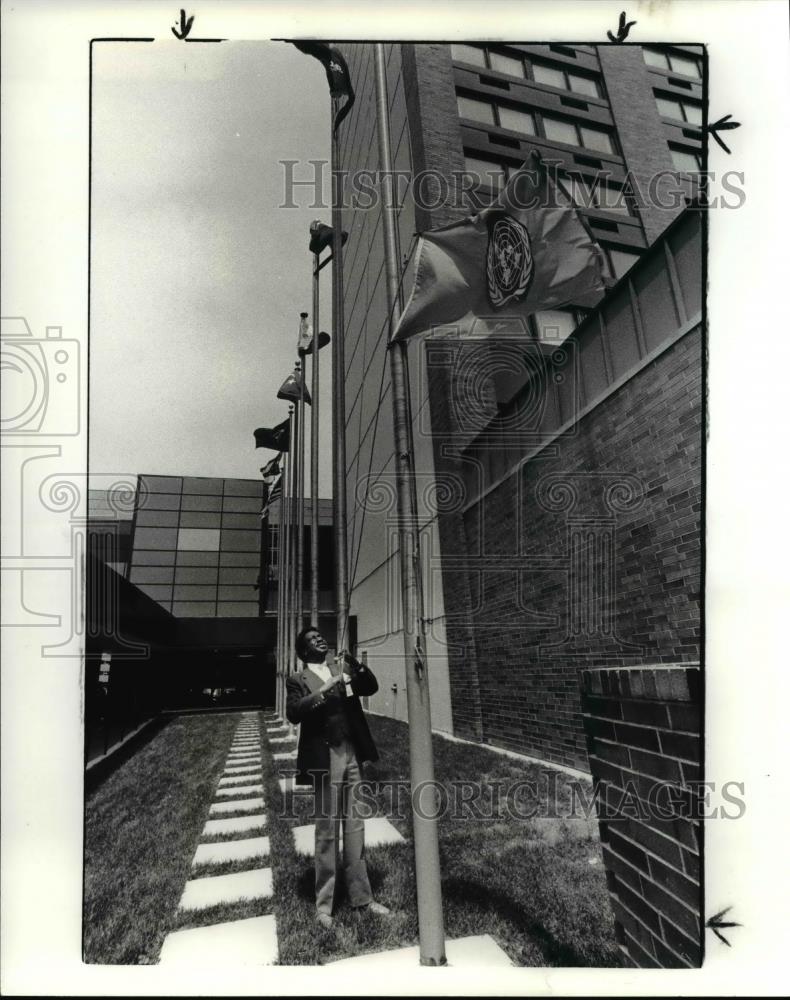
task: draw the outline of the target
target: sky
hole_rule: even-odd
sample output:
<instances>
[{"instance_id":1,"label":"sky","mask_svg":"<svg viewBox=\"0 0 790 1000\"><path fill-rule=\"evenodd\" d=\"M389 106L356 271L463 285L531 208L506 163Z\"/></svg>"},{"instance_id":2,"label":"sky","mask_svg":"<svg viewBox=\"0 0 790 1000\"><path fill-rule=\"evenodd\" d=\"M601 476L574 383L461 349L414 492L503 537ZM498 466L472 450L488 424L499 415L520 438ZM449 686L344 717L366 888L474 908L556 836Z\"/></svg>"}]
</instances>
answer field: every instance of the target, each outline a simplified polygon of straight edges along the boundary
<instances>
[{"instance_id":1,"label":"sky","mask_svg":"<svg viewBox=\"0 0 790 1000\"><path fill-rule=\"evenodd\" d=\"M284 43L244 41L185 45L174 40L149 43L100 43L93 46L90 384L90 475L114 472L252 478L273 453L254 449L253 429L285 420L288 404L275 398L278 387L293 369L300 311L312 311L311 256L308 250L309 226L314 217L330 223L329 209L311 207L312 194L303 188L293 197L298 208L283 208L283 159L298 160L297 176L308 176L308 160L325 160L328 183L330 146L328 89L321 64ZM330 347L321 352L320 493L330 495ZM321 329L331 330L331 267L322 271Z\"/></svg>"}]
</instances>

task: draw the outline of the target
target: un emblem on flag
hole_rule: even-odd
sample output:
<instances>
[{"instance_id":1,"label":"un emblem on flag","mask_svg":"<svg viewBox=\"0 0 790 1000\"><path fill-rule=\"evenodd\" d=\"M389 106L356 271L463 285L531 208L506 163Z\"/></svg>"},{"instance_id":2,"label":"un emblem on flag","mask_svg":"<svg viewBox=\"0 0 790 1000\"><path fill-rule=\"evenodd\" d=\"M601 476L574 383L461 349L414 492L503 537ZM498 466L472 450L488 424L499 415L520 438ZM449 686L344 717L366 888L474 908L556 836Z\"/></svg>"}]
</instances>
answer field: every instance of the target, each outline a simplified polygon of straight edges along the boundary
<instances>
[{"instance_id":1,"label":"un emblem on flag","mask_svg":"<svg viewBox=\"0 0 790 1000\"><path fill-rule=\"evenodd\" d=\"M500 309L511 301L521 299L526 295L534 276L534 262L527 229L521 223L504 213L495 213L488 221L489 238L486 257L486 270L488 297L492 308Z\"/></svg>"}]
</instances>

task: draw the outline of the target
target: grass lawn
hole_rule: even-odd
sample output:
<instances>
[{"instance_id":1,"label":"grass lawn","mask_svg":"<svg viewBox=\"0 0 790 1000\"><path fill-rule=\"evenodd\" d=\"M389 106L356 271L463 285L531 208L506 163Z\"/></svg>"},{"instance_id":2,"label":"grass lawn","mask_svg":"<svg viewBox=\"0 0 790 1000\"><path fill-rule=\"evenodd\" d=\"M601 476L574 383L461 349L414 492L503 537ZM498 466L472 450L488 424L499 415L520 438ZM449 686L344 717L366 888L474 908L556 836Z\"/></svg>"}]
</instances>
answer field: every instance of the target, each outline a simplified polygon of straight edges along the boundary
<instances>
[{"instance_id":1,"label":"grass lawn","mask_svg":"<svg viewBox=\"0 0 790 1000\"><path fill-rule=\"evenodd\" d=\"M176 911L186 881L192 875L191 864L240 715L233 714L175 716L87 798L86 804L84 878L84 960L89 963L148 964L157 962L163 941L169 930L240 916L252 916L270 911L270 902L218 908L177 916ZM196 875L220 874L225 868L202 868ZM259 833L238 834L238 839Z\"/></svg>"},{"instance_id":2,"label":"grass lawn","mask_svg":"<svg viewBox=\"0 0 790 1000\"><path fill-rule=\"evenodd\" d=\"M408 779L408 729L403 723L371 716L371 729L382 758L373 771L376 813L389 817L407 839L405 843L368 849L368 867L374 896L393 910L387 918L356 913L340 902L332 930L323 930L315 921L313 859L296 855L291 828L311 821L312 795L281 793L277 779L294 766L263 751L262 766L267 829L236 834L232 840L263 835L270 837L271 855L267 861L206 866L193 872L190 865L240 716L233 713L174 717L87 798L85 836L84 959L88 963L155 964L165 937L171 930L275 912L281 964L318 964L361 953L417 944L418 931L409 809L399 818L392 809L392 786ZM481 801L479 815L443 816L439 827L445 923L448 938L490 933L516 964L534 966L612 966L622 964L615 941L595 820L523 819L511 814L503 797L496 809ZM241 870L258 865L273 867L274 899L178 914L177 907L186 879ZM447 787L451 781L475 779L488 790L495 782L541 781L538 767L479 748L434 738L437 780ZM566 779L556 771L558 799L568 801ZM268 751L285 752L288 744L269 744ZM450 804L468 792L450 792Z\"/></svg>"},{"instance_id":3,"label":"grass lawn","mask_svg":"<svg viewBox=\"0 0 790 1000\"><path fill-rule=\"evenodd\" d=\"M491 934L516 964L532 966L618 966L622 964L615 939L595 819L521 819L507 812L504 799L496 811L479 802L482 817L455 818L450 809L440 822L440 847L446 936ZM391 783L409 778L408 729L403 723L370 716L371 730L381 758L374 770L379 815L387 815L407 838L407 843L373 848L366 855L374 896L393 910L392 917L370 917L339 905L331 931L319 928L315 922L312 861L296 854L288 827L311 822L312 796L299 794L284 799L276 779L289 768L271 760L263 768L269 806L280 958L282 964L316 964L364 952L417 944L418 933L410 817L398 818L390 813ZM546 782L538 767L477 747L457 744L435 736L434 747L437 780L442 783L474 779L485 784L499 781L506 787L520 781ZM557 777L557 798L567 803L569 792L566 776L552 771Z\"/></svg>"}]
</instances>

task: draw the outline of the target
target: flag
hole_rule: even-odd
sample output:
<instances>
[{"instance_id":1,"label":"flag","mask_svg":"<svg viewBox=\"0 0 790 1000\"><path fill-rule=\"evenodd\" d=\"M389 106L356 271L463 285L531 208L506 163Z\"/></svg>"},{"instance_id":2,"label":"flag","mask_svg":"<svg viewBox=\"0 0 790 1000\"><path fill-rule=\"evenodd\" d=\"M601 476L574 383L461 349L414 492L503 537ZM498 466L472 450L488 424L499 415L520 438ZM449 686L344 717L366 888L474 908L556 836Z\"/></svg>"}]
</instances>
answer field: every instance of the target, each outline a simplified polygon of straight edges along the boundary
<instances>
[{"instance_id":1,"label":"flag","mask_svg":"<svg viewBox=\"0 0 790 1000\"><path fill-rule=\"evenodd\" d=\"M346 101L336 112L333 124L333 130L337 131L338 127L349 113L355 101L355 94L351 81L348 67L345 58L339 50L322 41L298 41L288 40L298 49L305 54L310 55L319 60L325 68L331 98L338 100L345 97Z\"/></svg>"},{"instance_id":2,"label":"flag","mask_svg":"<svg viewBox=\"0 0 790 1000\"><path fill-rule=\"evenodd\" d=\"M267 428L259 428L254 431L255 443L256 449L261 447L281 452L289 452L289 421L287 420L271 429Z\"/></svg>"},{"instance_id":3,"label":"flag","mask_svg":"<svg viewBox=\"0 0 790 1000\"><path fill-rule=\"evenodd\" d=\"M308 313L304 312L300 314L300 321L297 345L297 351L300 355L305 353L312 343L312 327L308 319Z\"/></svg>"},{"instance_id":4,"label":"flag","mask_svg":"<svg viewBox=\"0 0 790 1000\"><path fill-rule=\"evenodd\" d=\"M459 333L492 334L536 312L568 305L593 306L603 294L603 254L567 197L552 180L539 155L534 151L491 205L463 221L426 233L421 237L412 293L392 337L399 341L437 326L453 326Z\"/></svg>"},{"instance_id":5,"label":"flag","mask_svg":"<svg viewBox=\"0 0 790 1000\"><path fill-rule=\"evenodd\" d=\"M281 472L280 467L280 463L282 458L282 454L280 454L268 462L265 466L260 468L264 483L268 488L272 485Z\"/></svg>"},{"instance_id":6,"label":"flag","mask_svg":"<svg viewBox=\"0 0 790 1000\"><path fill-rule=\"evenodd\" d=\"M320 220L316 220L310 224L310 234L309 251L314 254L319 254L325 249L333 245L334 239L334 229L330 226L320 222ZM349 234L344 229L341 233L341 246L345 246Z\"/></svg>"},{"instance_id":7,"label":"flag","mask_svg":"<svg viewBox=\"0 0 790 1000\"><path fill-rule=\"evenodd\" d=\"M302 372L295 370L285 381L280 388L277 394L277 398L294 402L298 402L300 398L300 390L303 394L304 402L309 405L311 404L311 397L303 382Z\"/></svg>"},{"instance_id":8,"label":"flag","mask_svg":"<svg viewBox=\"0 0 790 1000\"><path fill-rule=\"evenodd\" d=\"M271 488L267 499L261 512L260 517L262 520L268 516L270 508L273 504L282 500L282 479L281 476Z\"/></svg>"}]
</instances>

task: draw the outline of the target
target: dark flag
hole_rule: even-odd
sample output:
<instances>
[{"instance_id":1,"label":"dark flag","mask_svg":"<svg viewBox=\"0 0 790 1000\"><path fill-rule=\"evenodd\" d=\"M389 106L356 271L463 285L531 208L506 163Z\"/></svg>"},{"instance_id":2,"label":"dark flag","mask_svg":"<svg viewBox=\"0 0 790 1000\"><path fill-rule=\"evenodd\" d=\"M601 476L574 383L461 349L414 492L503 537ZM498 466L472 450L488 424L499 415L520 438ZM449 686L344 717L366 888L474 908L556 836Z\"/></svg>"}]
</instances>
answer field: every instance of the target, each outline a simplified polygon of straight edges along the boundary
<instances>
[{"instance_id":1,"label":"dark flag","mask_svg":"<svg viewBox=\"0 0 790 1000\"><path fill-rule=\"evenodd\" d=\"M276 480L281 475L280 464L282 455L279 455L271 460L263 467L260 470L265 485L270 488Z\"/></svg>"},{"instance_id":2,"label":"dark flag","mask_svg":"<svg viewBox=\"0 0 790 1000\"><path fill-rule=\"evenodd\" d=\"M280 452L289 452L289 421L285 419L282 423L271 429L267 428L259 428L254 431L255 443L256 449L261 447Z\"/></svg>"},{"instance_id":3,"label":"dark flag","mask_svg":"<svg viewBox=\"0 0 790 1000\"><path fill-rule=\"evenodd\" d=\"M355 94L351 81L348 67L345 58L339 50L322 41L289 41L302 52L319 60L324 67L331 97L338 100L344 96L347 100L338 110L334 119L333 128L336 132L338 127L349 113L355 101Z\"/></svg>"},{"instance_id":4,"label":"dark flag","mask_svg":"<svg viewBox=\"0 0 790 1000\"><path fill-rule=\"evenodd\" d=\"M311 398L309 393L303 383L303 378L301 372L294 371L285 381L280 388L277 394L277 398L298 403L300 399L300 392L303 393L304 402L309 405L311 404Z\"/></svg>"},{"instance_id":5,"label":"dark flag","mask_svg":"<svg viewBox=\"0 0 790 1000\"><path fill-rule=\"evenodd\" d=\"M309 251L314 254L320 254L325 248L333 246L334 236L334 229L330 226L315 220L310 227L310 234ZM341 245L345 246L349 234L344 229L341 233Z\"/></svg>"}]
</instances>

